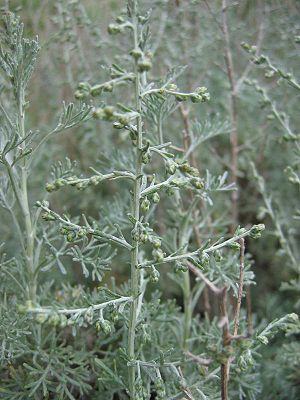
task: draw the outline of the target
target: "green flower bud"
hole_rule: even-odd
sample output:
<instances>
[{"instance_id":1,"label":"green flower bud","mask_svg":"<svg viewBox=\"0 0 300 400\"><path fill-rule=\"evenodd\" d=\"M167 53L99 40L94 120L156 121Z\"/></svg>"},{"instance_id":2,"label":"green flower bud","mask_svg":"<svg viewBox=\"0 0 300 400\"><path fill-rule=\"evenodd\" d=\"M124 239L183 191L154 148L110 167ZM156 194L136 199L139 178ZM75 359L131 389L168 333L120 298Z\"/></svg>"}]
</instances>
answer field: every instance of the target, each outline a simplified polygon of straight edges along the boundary
<instances>
[{"instance_id":1,"label":"green flower bud","mask_svg":"<svg viewBox=\"0 0 300 400\"><path fill-rule=\"evenodd\" d=\"M49 316L48 321L49 325L54 326L54 327L58 326L60 322L60 318L59 314L55 313L54 313Z\"/></svg>"},{"instance_id":2,"label":"green flower bud","mask_svg":"<svg viewBox=\"0 0 300 400\"><path fill-rule=\"evenodd\" d=\"M177 163L171 160L167 160L165 166L166 164L166 172L171 175L175 174L176 171L178 166Z\"/></svg>"},{"instance_id":3,"label":"green flower bud","mask_svg":"<svg viewBox=\"0 0 300 400\"><path fill-rule=\"evenodd\" d=\"M108 29L107 29L109 34L116 34L120 33L122 29L119 25L115 24L109 24Z\"/></svg>"},{"instance_id":4,"label":"green flower bud","mask_svg":"<svg viewBox=\"0 0 300 400\"><path fill-rule=\"evenodd\" d=\"M181 171L182 172L189 175L197 177L198 175L199 177L199 170L196 168L191 166L186 162L179 166L179 168Z\"/></svg>"},{"instance_id":5,"label":"green flower bud","mask_svg":"<svg viewBox=\"0 0 300 400\"><path fill-rule=\"evenodd\" d=\"M240 249L240 244L237 242L231 242L226 246L233 250L239 251Z\"/></svg>"},{"instance_id":6,"label":"green flower bud","mask_svg":"<svg viewBox=\"0 0 300 400\"><path fill-rule=\"evenodd\" d=\"M141 243L146 243L149 239L149 235L146 233L141 233L139 239Z\"/></svg>"},{"instance_id":7,"label":"green flower bud","mask_svg":"<svg viewBox=\"0 0 300 400\"><path fill-rule=\"evenodd\" d=\"M153 266L151 266L150 275L150 281L154 283L157 283L159 279L160 274L158 270Z\"/></svg>"},{"instance_id":8,"label":"green flower bud","mask_svg":"<svg viewBox=\"0 0 300 400\"><path fill-rule=\"evenodd\" d=\"M101 108L97 108L96 110L95 108L92 114L92 117L96 119L103 119L105 115L103 109Z\"/></svg>"},{"instance_id":9,"label":"green flower bud","mask_svg":"<svg viewBox=\"0 0 300 400\"><path fill-rule=\"evenodd\" d=\"M67 235L67 241L71 243L74 242L75 238L75 234L73 232L69 232Z\"/></svg>"},{"instance_id":10,"label":"green flower bud","mask_svg":"<svg viewBox=\"0 0 300 400\"><path fill-rule=\"evenodd\" d=\"M167 91L168 90L171 91L176 91L178 88L176 84L171 84L173 83L169 84L166 86Z\"/></svg>"},{"instance_id":11,"label":"green flower bud","mask_svg":"<svg viewBox=\"0 0 300 400\"><path fill-rule=\"evenodd\" d=\"M125 22L125 21L124 17L120 15L120 17L119 15L116 19L116 22L120 24Z\"/></svg>"},{"instance_id":12,"label":"green flower bud","mask_svg":"<svg viewBox=\"0 0 300 400\"><path fill-rule=\"evenodd\" d=\"M149 58L145 57L144 57L139 60L137 66L138 64L138 71L141 72L145 72L149 71L152 67L152 64Z\"/></svg>"},{"instance_id":13,"label":"green flower bud","mask_svg":"<svg viewBox=\"0 0 300 400\"><path fill-rule=\"evenodd\" d=\"M183 95L176 95L175 98L178 102L182 102L187 100L187 96Z\"/></svg>"},{"instance_id":14,"label":"green flower bud","mask_svg":"<svg viewBox=\"0 0 300 400\"><path fill-rule=\"evenodd\" d=\"M271 78L275 75L275 71L271 70L269 70L265 72L265 77L267 78Z\"/></svg>"},{"instance_id":15,"label":"green flower bud","mask_svg":"<svg viewBox=\"0 0 300 400\"><path fill-rule=\"evenodd\" d=\"M199 264L204 268L206 268L209 264L210 257L209 256L207 253L202 253L199 259Z\"/></svg>"},{"instance_id":16,"label":"green flower bud","mask_svg":"<svg viewBox=\"0 0 300 400\"><path fill-rule=\"evenodd\" d=\"M261 335L260 334L257 338L258 341L265 345L267 345L269 342L268 338L265 336Z\"/></svg>"},{"instance_id":17,"label":"green flower bud","mask_svg":"<svg viewBox=\"0 0 300 400\"><path fill-rule=\"evenodd\" d=\"M261 237L261 232L265 229L265 225L263 224L257 224L259 225L255 225L251 228L250 233L250 237L254 238L255 239Z\"/></svg>"},{"instance_id":18,"label":"green flower bud","mask_svg":"<svg viewBox=\"0 0 300 400\"><path fill-rule=\"evenodd\" d=\"M93 87L92 87L90 91L90 94L94 97L101 95L102 91L102 86L98 85L97 85Z\"/></svg>"},{"instance_id":19,"label":"green flower bud","mask_svg":"<svg viewBox=\"0 0 300 400\"><path fill-rule=\"evenodd\" d=\"M118 117L118 121L122 126L123 124L123 127L129 124L130 121L127 115L125 114Z\"/></svg>"},{"instance_id":20,"label":"green flower bud","mask_svg":"<svg viewBox=\"0 0 300 400\"><path fill-rule=\"evenodd\" d=\"M154 204L155 202L155 204L159 203L160 199L160 197L158 193L156 192L152 194L151 198Z\"/></svg>"},{"instance_id":21,"label":"green flower bud","mask_svg":"<svg viewBox=\"0 0 300 400\"><path fill-rule=\"evenodd\" d=\"M76 90L74 94L74 97L79 100L80 100L86 97L86 94L83 92L79 90Z\"/></svg>"},{"instance_id":22,"label":"green flower bud","mask_svg":"<svg viewBox=\"0 0 300 400\"><path fill-rule=\"evenodd\" d=\"M112 330L112 328L110 322L104 319L100 319L100 320L96 322L96 329L97 331L101 331L106 335L110 334Z\"/></svg>"},{"instance_id":23,"label":"green flower bud","mask_svg":"<svg viewBox=\"0 0 300 400\"><path fill-rule=\"evenodd\" d=\"M241 42L241 47L248 52L251 50L251 46L247 43L245 42Z\"/></svg>"},{"instance_id":24,"label":"green flower bud","mask_svg":"<svg viewBox=\"0 0 300 400\"><path fill-rule=\"evenodd\" d=\"M151 160L151 154L148 152L144 152L142 155L141 160L143 164L148 164Z\"/></svg>"},{"instance_id":25,"label":"green flower bud","mask_svg":"<svg viewBox=\"0 0 300 400\"><path fill-rule=\"evenodd\" d=\"M112 92L113 90L113 85L108 83L104 84L102 87L104 92Z\"/></svg>"},{"instance_id":26,"label":"green flower bud","mask_svg":"<svg viewBox=\"0 0 300 400\"><path fill-rule=\"evenodd\" d=\"M175 264L175 270L174 268L175 273L186 272L188 271L188 267L183 263L179 261L176 261Z\"/></svg>"},{"instance_id":27,"label":"green flower bud","mask_svg":"<svg viewBox=\"0 0 300 400\"><path fill-rule=\"evenodd\" d=\"M18 304L17 307L17 311L21 314L26 314L28 307L26 305L22 304Z\"/></svg>"},{"instance_id":28,"label":"green flower bud","mask_svg":"<svg viewBox=\"0 0 300 400\"><path fill-rule=\"evenodd\" d=\"M131 56L136 60L140 59L143 55L143 53L138 47L137 49L133 49L130 53Z\"/></svg>"},{"instance_id":29,"label":"green flower bud","mask_svg":"<svg viewBox=\"0 0 300 400\"><path fill-rule=\"evenodd\" d=\"M40 314L36 314L35 317L35 321L40 324L42 324L46 322L48 318L48 315L45 313L38 313Z\"/></svg>"},{"instance_id":30,"label":"green flower bud","mask_svg":"<svg viewBox=\"0 0 300 400\"><path fill-rule=\"evenodd\" d=\"M157 237L150 237L149 240L155 249L156 248L160 248L161 246L161 240Z\"/></svg>"},{"instance_id":31,"label":"green flower bud","mask_svg":"<svg viewBox=\"0 0 300 400\"><path fill-rule=\"evenodd\" d=\"M203 101L203 97L201 95L197 94L192 94L190 97L190 98L193 103L198 103Z\"/></svg>"},{"instance_id":32,"label":"green flower bud","mask_svg":"<svg viewBox=\"0 0 300 400\"><path fill-rule=\"evenodd\" d=\"M59 324L60 328L65 328L68 324L68 318L63 314L61 315L60 316L60 320Z\"/></svg>"},{"instance_id":33,"label":"green flower bud","mask_svg":"<svg viewBox=\"0 0 300 400\"><path fill-rule=\"evenodd\" d=\"M175 190L173 189L174 188L168 187L166 189L166 194L169 196L173 196L175 194Z\"/></svg>"},{"instance_id":34,"label":"green flower bud","mask_svg":"<svg viewBox=\"0 0 300 400\"><path fill-rule=\"evenodd\" d=\"M204 184L203 180L199 178L192 178L190 181L190 182L195 188L200 190L204 188L205 185Z\"/></svg>"},{"instance_id":35,"label":"green flower bud","mask_svg":"<svg viewBox=\"0 0 300 400\"><path fill-rule=\"evenodd\" d=\"M80 82L77 87L77 89L87 93L88 94L89 94L91 87L89 83L85 82Z\"/></svg>"},{"instance_id":36,"label":"green flower bud","mask_svg":"<svg viewBox=\"0 0 300 400\"><path fill-rule=\"evenodd\" d=\"M142 201L141 204L141 210L145 212L149 210L150 206L150 202L146 196Z\"/></svg>"},{"instance_id":37,"label":"green flower bud","mask_svg":"<svg viewBox=\"0 0 300 400\"><path fill-rule=\"evenodd\" d=\"M216 250L213 254L216 261L217 262L219 262L223 260L223 257L220 251L218 250Z\"/></svg>"},{"instance_id":38,"label":"green flower bud","mask_svg":"<svg viewBox=\"0 0 300 400\"><path fill-rule=\"evenodd\" d=\"M112 118L114 115L114 107L110 106L105 106L103 109L104 114L106 119L108 120L112 119Z\"/></svg>"},{"instance_id":39,"label":"green flower bud","mask_svg":"<svg viewBox=\"0 0 300 400\"><path fill-rule=\"evenodd\" d=\"M46 221L55 221L56 219L54 215L53 216L50 212L46 212L41 215L42 219L44 219Z\"/></svg>"},{"instance_id":40,"label":"green flower bud","mask_svg":"<svg viewBox=\"0 0 300 400\"><path fill-rule=\"evenodd\" d=\"M91 324L93 322L94 312L92 308L91 307L85 312L84 317L84 318L87 322L87 323Z\"/></svg>"},{"instance_id":41,"label":"green flower bud","mask_svg":"<svg viewBox=\"0 0 300 400\"><path fill-rule=\"evenodd\" d=\"M46 190L49 192L55 191L56 189L56 188L55 184L51 183L47 183L46 186Z\"/></svg>"},{"instance_id":42,"label":"green flower bud","mask_svg":"<svg viewBox=\"0 0 300 400\"><path fill-rule=\"evenodd\" d=\"M152 255L153 257L156 262L162 262L164 259L164 255L163 251L159 248L155 248L154 250L153 248Z\"/></svg>"},{"instance_id":43,"label":"green flower bud","mask_svg":"<svg viewBox=\"0 0 300 400\"><path fill-rule=\"evenodd\" d=\"M65 186L66 182L64 179L61 178L57 179L54 183L56 188L58 189L64 186Z\"/></svg>"}]
</instances>

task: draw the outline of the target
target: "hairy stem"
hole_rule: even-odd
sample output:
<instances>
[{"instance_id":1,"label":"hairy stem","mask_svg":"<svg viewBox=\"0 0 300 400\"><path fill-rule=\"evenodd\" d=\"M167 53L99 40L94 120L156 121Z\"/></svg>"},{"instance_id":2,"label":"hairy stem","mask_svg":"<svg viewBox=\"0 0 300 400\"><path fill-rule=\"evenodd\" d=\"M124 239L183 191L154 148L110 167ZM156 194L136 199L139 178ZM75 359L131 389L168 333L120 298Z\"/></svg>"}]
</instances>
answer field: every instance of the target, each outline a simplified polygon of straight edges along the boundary
<instances>
[{"instance_id":1,"label":"hairy stem","mask_svg":"<svg viewBox=\"0 0 300 400\"><path fill-rule=\"evenodd\" d=\"M138 68L137 61L135 61L134 69L135 77L135 108L138 113L137 122L137 136L136 159L135 174L137 178L135 181L134 186L133 214L136 221L139 221L140 217L141 178L142 170L142 164L141 160L142 150L142 123L141 114L140 81L140 75ZM138 268L139 260L139 244L136 240L131 255L131 295L133 299L130 310L130 317L128 335L128 354L131 360L135 360L135 333L138 315L139 297L139 290L140 272ZM137 2L134 0L133 7L133 14L132 18L133 26L134 48L138 48L139 45L138 36ZM129 367L129 383L130 399L135 400L136 398L135 384L136 368L134 365Z\"/></svg>"},{"instance_id":2,"label":"hairy stem","mask_svg":"<svg viewBox=\"0 0 300 400\"><path fill-rule=\"evenodd\" d=\"M28 171L25 157L21 167L20 186L20 198L21 208L23 216L26 236L26 243L24 255L28 277L28 282L27 292L28 300L34 302L36 301L37 281L37 277L34 270L34 232L29 205L28 193L27 188ZM20 87L17 101L18 105L18 127L21 138L25 138L25 95L24 88ZM26 144L24 140L21 145L22 149L25 150Z\"/></svg>"}]
</instances>

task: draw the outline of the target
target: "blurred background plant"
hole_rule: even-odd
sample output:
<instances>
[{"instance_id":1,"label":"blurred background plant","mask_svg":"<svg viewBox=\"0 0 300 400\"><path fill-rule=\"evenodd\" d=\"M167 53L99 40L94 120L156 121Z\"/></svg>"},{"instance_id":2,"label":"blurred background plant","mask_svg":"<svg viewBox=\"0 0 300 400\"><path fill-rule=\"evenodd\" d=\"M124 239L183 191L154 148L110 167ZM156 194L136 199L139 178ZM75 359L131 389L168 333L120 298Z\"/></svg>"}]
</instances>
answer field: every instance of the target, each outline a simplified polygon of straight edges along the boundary
<instances>
[{"instance_id":1,"label":"blurred background plant","mask_svg":"<svg viewBox=\"0 0 300 400\"><path fill-rule=\"evenodd\" d=\"M119 103L131 107L132 94L126 85L102 88L100 100L84 94L89 86L78 85L81 81L93 87L121 73L113 64L127 67L131 61L132 42L129 34L110 35L122 21L110 22L121 14L126 21L126 3L111 0L65 1L6 0L2 7L3 18L9 18L8 10L16 13L24 24L24 37L32 38L30 60L37 59L31 80L18 85L8 71L0 76L1 160L1 199L1 348L0 397L6 399L50 398L65 399L127 399L127 368L137 368L136 398L186 399L218 399L221 395L222 367L230 360L229 398L250 399L299 399L300 365L299 327L293 316L282 317L288 313L299 313L300 274L299 233L299 87L300 5L298 1L270 1L140 0L140 7L146 26L144 33L147 45L143 68L152 68L141 77L143 86L152 81L157 89L167 82L183 88L182 93L192 93L196 87L206 85L211 100L202 104L152 94L144 99L144 120L154 144L172 142L168 151L176 155L176 163L165 157L156 167L170 171L186 161L199 171L200 181L193 181L194 189L153 201L147 219L169 254L179 249L208 247L222 236L234 236L238 227L264 223L267 229L259 240L246 239L244 286L239 332L245 338L231 341L224 347L224 321L219 314L219 298L224 286L228 287L229 328L232 332L240 283L241 243L236 241L236 248L202 261L202 269L195 271L185 263L167 264L159 268L160 278L153 269L151 279L160 283L149 283L137 337L140 361L133 365L126 352L127 312L114 305L129 292L129 269L123 250L117 253L95 240L72 242L68 229L60 236L56 227L41 221L40 210L34 207L36 200L50 200L51 209L79 224L79 215L89 216L107 232L117 228L129 232L132 226L127 217L130 195L125 182L109 181L102 185L90 185L81 193L66 185L65 190L46 190L46 183L60 186L59 179L79 179L91 175L90 166L104 174L124 169L131 171L135 161L126 130L118 130L102 119L91 119L90 108ZM45 323L43 314L24 314L20 312L37 305L87 310L71 320L53 312ZM26 197L33 227L28 227L28 213L19 206L7 173L11 169L23 201ZM113 300L99 321L88 311L89 306ZM2 61L26 67L26 63L6 58L5 22L1 29ZM37 277L22 267L32 256L39 272ZM34 253L28 256L28 241L34 235ZM198 199L194 192L198 185L206 189ZM24 113L26 117L22 142L21 121ZM288 337L273 335L282 329L287 331ZM15 68L16 79L25 73ZM227 191L231 182L239 189ZM24 183L24 169L29 172ZM152 252L146 247L147 259ZM147 174L154 172L150 164Z\"/></svg>"}]
</instances>

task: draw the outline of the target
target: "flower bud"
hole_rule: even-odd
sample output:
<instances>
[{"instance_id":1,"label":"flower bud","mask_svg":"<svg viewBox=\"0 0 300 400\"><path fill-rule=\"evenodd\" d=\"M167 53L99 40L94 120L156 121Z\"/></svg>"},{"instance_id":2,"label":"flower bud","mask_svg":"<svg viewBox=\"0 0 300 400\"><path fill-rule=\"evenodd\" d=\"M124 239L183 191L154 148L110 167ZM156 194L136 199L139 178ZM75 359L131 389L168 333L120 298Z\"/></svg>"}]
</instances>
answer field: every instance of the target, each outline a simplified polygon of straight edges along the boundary
<instances>
[{"instance_id":1,"label":"flower bud","mask_svg":"<svg viewBox=\"0 0 300 400\"><path fill-rule=\"evenodd\" d=\"M239 243L234 241L235 242L231 242L226 246L233 250L239 251L240 249L240 245Z\"/></svg>"},{"instance_id":2,"label":"flower bud","mask_svg":"<svg viewBox=\"0 0 300 400\"><path fill-rule=\"evenodd\" d=\"M156 204L159 203L160 199L160 197L158 193L156 192L151 196L151 200L154 201L152 202Z\"/></svg>"},{"instance_id":3,"label":"flower bud","mask_svg":"<svg viewBox=\"0 0 300 400\"><path fill-rule=\"evenodd\" d=\"M178 166L177 167L177 163L172 160L167 160L165 166L166 164L166 172L171 175L175 174L176 171Z\"/></svg>"},{"instance_id":4,"label":"flower bud","mask_svg":"<svg viewBox=\"0 0 300 400\"><path fill-rule=\"evenodd\" d=\"M152 67L152 64L149 58L145 57L139 60L137 65L138 67L138 71L141 72L145 72L149 71Z\"/></svg>"},{"instance_id":5,"label":"flower bud","mask_svg":"<svg viewBox=\"0 0 300 400\"><path fill-rule=\"evenodd\" d=\"M176 261L175 264L175 270L174 268L175 273L183 272L187 272L188 271L188 267L183 263L179 261Z\"/></svg>"},{"instance_id":6,"label":"flower bud","mask_svg":"<svg viewBox=\"0 0 300 400\"><path fill-rule=\"evenodd\" d=\"M50 212L46 212L44 213L43 213L41 217L46 221L55 221L56 219L54 215L53 216Z\"/></svg>"},{"instance_id":7,"label":"flower bud","mask_svg":"<svg viewBox=\"0 0 300 400\"><path fill-rule=\"evenodd\" d=\"M152 255L153 257L156 262L162 262L164 259L164 255L163 251L159 248L155 248L154 250L153 248Z\"/></svg>"},{"instance_id":8,"label":"flower bud","mask_svg":"<svg viewBox=\"0 0 300 400\"><path fill-rule=\"evenodd\" d=\"M49 192L55 191L56 189L56 188L55 184L51 183L47 183L46 186L46 190Z\"/></svg>"},{"instance_id":9,"label":"flower bud","mask_svg":"<svg viewBox=\"0 0 300 400\"><path fill-rule=\"evenodd\" d=\"M173 83L169 84L166 86L167 91L168 90L171 91L176 91L178 88L176 84L171 84Z\"/></svg>"},{"instance_id":10,"label":"flower bud","mask_svg":"<svg viewBox=\"0 0 300 400\"><path fill-rule=\"evenodd\" d=\"M257 224L259 225L255 225L251 228L250 233L250 237L254 238L255 239L261 237L261 232L265 229L265 225L263 224Z\"/></svg>"},{"instance_id":11,"label":"flower bud","mask_svg":"<svg viewBox=\"0 0 300 400\"><path fill-rule=\"evenodd\" d=\"M113 85L108 83L105 83L102 87L104 92L112 92L113 90Z\"/></svg>"},{"instance_id":12,"label":"flower bud","mask_svg":"<svg viewBox=\"0 0 300 400\"><path fill-rule=\"evenodd\" d=\"M190 181L190 182L196 189L200 189L199 190L204 188L204 184L203 180L202 180L199 178L192 178Z\"/></svg>"},{"instance_id":13,"label":"flower bud","mask_svg":"<svg viewBox=\"0 0 300 400\"><path fill-rule=\"evenodd\" d=\"M101 331L106 335L110 334L112 330L112 328L110 322L104 319L100 319L100 320L96 322L96 329L97 331Z\"/></svg>"},{"instance_id":14,"label":"flower bud","mask_svg":"<svg viewBox=\"0 0 300 400\"><path fill-rule=\"evenodd\" d=\"M137 49L133 49L130 53L131 56L136 60L140 59L143 55L143 53L138 47Z\"/></svg>"},{"instance_id":15,"label":"flower bud","mask_svg":"<svg viewBox=\"0 0 300 400\"><path fill-rule=\"evenodd\" d=\"M142 201L141 204L141 210L145 212L149 210L150 206L150 202L146 196Z\"/></svg>"},{"instance_id":16,"label":"flower bud","mask_svg":"<svg viewBox=\"0 0 300 400\"><path fill-rule=\"evenodd\" d=\"M111 23L113 24L109 24L108 29L107 29L109 34L116 34L120 33L122 29L119 25L115 24Z\"/></svg>"},{"instance_id":17,"label":"flower bud","mask_svg":"<svg viewBox=\"0 0 300 400\"><path fill-rule=\"evenodd\" d=\"M143 164L148 164L151 160L151 156L150 152L144 152L142 155L141 160Z\"/></svg>"},{"instance_id":18,"label":"flower bud","mask_svg":"<svg viewBox=\"0 0 300 400\"><path fill-rule=\"evenodd\" d=\"M93 87L92 87L90 91L90 94L94 97L101 95L102 91L102 86L98 85L97 85Z\"/></svg>"},{"instance_id":19,"label":"flower bud","mask_svg":"<svg viewBox=\"0 0 300 400\"><path fill-rule=\"evenodd\" d=\"M149 239L150 243L152 244L154 248L160 248L161 246L161 240L157 237L151 236Z\"/></svg>"},{"instance_id":20,"label":"flower bud","mask_svg":"<svg viewBox=\"0 0 300 400\"><path fill-rule=\"evenodd\" d=\"M150 277L150 281L154 283L157 283L159 279L160 274L158 270L153 266L151 266Z\"/></svg>"}]
</instances>

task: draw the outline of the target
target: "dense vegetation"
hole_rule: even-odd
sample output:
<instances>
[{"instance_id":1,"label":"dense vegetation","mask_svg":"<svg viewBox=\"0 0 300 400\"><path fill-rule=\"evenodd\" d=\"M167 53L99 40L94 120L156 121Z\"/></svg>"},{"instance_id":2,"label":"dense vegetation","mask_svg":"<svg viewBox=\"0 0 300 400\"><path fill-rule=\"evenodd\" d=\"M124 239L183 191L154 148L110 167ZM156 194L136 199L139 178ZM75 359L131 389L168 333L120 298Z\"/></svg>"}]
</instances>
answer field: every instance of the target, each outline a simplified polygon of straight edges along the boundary
<instances>
[{"instance_id":1,"label":"dense vegetation","mask_svg":"<svg viewBox=\"0 0 300 400\"><path fill-rule=\"evenodd\" d=\"M300 153L299 115L300 79L298 75L300 35L300 5L298 1L132 0L46 1L25 0L3 2L0 31L0 214L1 218L0 269L0 398L13 400L42 399L195 399L298 399L300 395L300 326L298 318L300 283L299 221Z\"/></svg>"}]
</instances>

